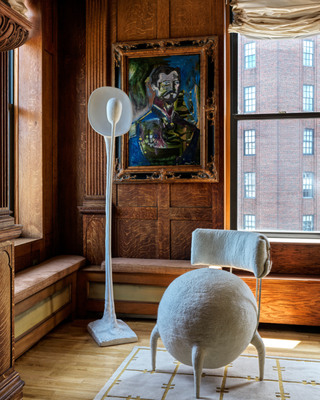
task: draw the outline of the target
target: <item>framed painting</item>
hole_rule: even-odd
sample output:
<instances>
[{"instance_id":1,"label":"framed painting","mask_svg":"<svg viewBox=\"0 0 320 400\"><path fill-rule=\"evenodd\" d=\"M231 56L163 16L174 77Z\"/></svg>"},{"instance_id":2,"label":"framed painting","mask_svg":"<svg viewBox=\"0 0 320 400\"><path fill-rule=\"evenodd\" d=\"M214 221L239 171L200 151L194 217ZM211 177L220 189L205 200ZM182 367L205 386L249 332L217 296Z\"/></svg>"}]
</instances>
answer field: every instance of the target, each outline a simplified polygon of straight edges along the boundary
<instances>
[{"instance_id":1,"label":"framed painting","mask_svg":"<svg viewBox=\"0 0 320 400\"><path fill-rule=\"evenodd\" d=\"M117 138L117 162L115 182L157 181L174 180L178 182L195 181L218 182L218 61L217 37L198 38L141 42L113 43L113 83L128 94L132 104L133 114L133 121L129 132L121 138Z\"/></svg>"}]
</instances>

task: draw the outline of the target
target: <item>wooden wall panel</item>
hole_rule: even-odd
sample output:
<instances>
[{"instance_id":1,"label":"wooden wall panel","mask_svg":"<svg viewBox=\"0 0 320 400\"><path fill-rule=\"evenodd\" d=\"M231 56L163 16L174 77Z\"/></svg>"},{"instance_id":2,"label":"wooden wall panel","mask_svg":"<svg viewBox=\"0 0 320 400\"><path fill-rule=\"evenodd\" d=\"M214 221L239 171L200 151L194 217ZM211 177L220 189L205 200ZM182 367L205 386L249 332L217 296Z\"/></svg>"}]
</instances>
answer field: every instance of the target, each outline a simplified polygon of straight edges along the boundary
<instances>
[{"instance_id":1,"label":"wooden wall panel","mask_svg":"<svg viewBox=\"0 0 320 400\"><path fill-rule=\"evenodd\" d=\"M58 12L58 32L59 66L58 86L59 96L58 121L58 178L59 186L58 201L59 215L58 219L59 225L59 254L83 254L83 234L82 217L77 207L83 204L86 184L86 134L87 112L86 79L86 1L71 0L67 2L57 2Z\"/></svg>"},{"instance_id":2,"label":"wooden wall panel","mask_svg":"<svg viewBox=\"0 0 320 400\"><path fill-rule=\"evenodd\" d=\"M296 243L279 243L271 242L271 258L273 262L272 273L289 274L300 274L302 273L306 275L319 275L320 271L320 250L319 245Z\"/></svg>"},{"instance_id":3,"label":"wooden wall panel","mask_svg":"<svg viewBox=\"0 0 320 400\"><path fill-rule=\"evenodd\" d=\"M212 208L212 185L204 183L200 184L180 184L176 183L171 185L171 196L170 207L203 207Z\"/></svg>"},{"instance_id":4,"label":"wooden wall panel","mask_svg":"<svg viewBox=\"0 0 320 400\"><path fill-rule=\"evenodd\" d=\"M223 227L223 183L218 184L187 183L183 184L167 182L160 183L127 183L114 185L113 206L113 256L120 257L161 258L166 259L182 257L184 259L190 257L190 232L197 227ZM114 41L149 40L159 38L182 37L217 34L223 38L223 6L219 7L220 16L214 14L215 0L187 1L183 3L172 0L149 2L145 0L112 0L107 4L101 0L86 1L86 64L87 98L92 90L110 81L112 60L111 45ZM82 203L81 211L84 219L84 247L87 254L89 237L86 230L88 216L103 214L105 161L100 150L100 143L87 127L87 139L86 154L87 160L86 195ZM222 152L220 170L223 173L223 137L221 128L220 145ZM220 65L223 65L223 46L220 50ZM96 235L101 241L104 236L104 231ZM220 86L223 87L223 77L221 73ZM223 109L221 106L220 114L222 122ZM102 242L97 247L102 249Z\"/></svg>"},{"instance_id":5,"label":"wooden wall panel","mask_svg":"<svg viewBox=\"0 0 320 400\"><path fill-rule=\"evenodd\" d=\"M0 346L1 350L0 355L0 376L6 373L10 368L12 363L11 350L12 341L11 334L11 305L12 301L11 296L11 273L10 262L8 254L6 251L0 250L0 283L1 281L0 290Z\"/></svg>"},{"instance_id":6,"label":"wooden wall panel","mask_svg":"<svg viewBox=\"0 0 320 400\"><path fill-rule=\"evenodd\" d=\"M276 324L284 324L319 326L320 316L320 312L318 299L320 295L320 281L292 280L287 280L283 275L281 280L265 278L262 283L261 317L260 322ZM255 294L255 279L242 278L250 287Z\"/></svg>"},{"instance_id":7,"label":"wooden wall panel","mask_svg":"<svg viewBox=\"0 0 320 400\"><path fill-rule=\"evenodd\" d=\"M170 34L172 38L195 36L205 36L211 35L214 28L214 24L213 17L214 13L212 0L197 1L191 0L179 1L181 0L170 0ZM221 14L221 20L223 17Z\"/></svg>"},{"instance_id":8,"label":"wooden wall panel","mask_svg":"<svg viewBox=\"0 0 320 400\"><path fill-rule=\"evenodd\" d=\"M200 228L206 229L213 228L212 221L171 221L171 259L182 260L189 260L191 255L191 237L192 233L195 229Z\"/></svg>"},{"instance_id":9,"label":"wooden wall panel","mask_svg":"<svg viewBox=\"0 0 320 400\"><path fill-rule=\"evenodd\" d=\"M149 207L155 207L157 204L157 184L135 184L133 185L114 185L117 192L117 206L128 207L142 207L140 206Z\"/></svg>"},{"instance_id":10,"label":"wooden wall panel","mask_svg":"<svg viewBox=\"0 0 320 400\"><path fill-rule=\"evenodd\" d=\"M119 219L117 225L117 238L116 236L117 256L120 257L145 258L158 258L158 238L157 221L151 220L131 220Z\"/></svg>"},{"instance_id":11,"label":"wooden wall panel","mask_svg":"<svg viewBox=\"0 0 320 400\"><path fill-rule=\"evenodd\" d=\"M53 137L53 55L44 50L43 59L43 103L46 107L46 111L43 116L43 132L46 134L43 142L44 162L44 232L48 234L53 232L53 160L54 162L53 153L54 148Z\"/></svg>"},{"instance_id":12,"label":"wooden wall panel","mask_svg":"<svg viewBox=\"0 0 320 400\"><path fill-rule=\"evenodd\" d=\"M157 15L157 1L141 0L118 0L117 9L117 41L144 40L153 39L157 38L157 25L156 21Z\"/></svg>"},{"instance_id":13,"label":"wooden wall panel","mask_svg":"<svg viewBox=\"0 0 320 400\"><path fill-rule=\"evenodd\" d=\"M40 238L43 236L43 182L43 129L43 94L42 90L43 76L42 60L43 44L43 37L41 15L42 13L40 1L33 0L28 2L29 15L32 13L31 21L33 25L32 34L30 38L25 45L19 48L19 118L18 122L19 136L19 200L19 223L23 225L23 237Z\"/></svg>"},{"instance_id":14,"label":"wooden wall panel","mask_svg":"<svg viewBox=\"0 0 320 400\"><path fill-rule=\"evenodd\" d=\"M105 258L105 216L101 215L91 216L93 215L84 215L84 232L85 236L84 245L84 255L87 259L90 264L96 265L100 265Z\"/></svg>"}]
</instances>

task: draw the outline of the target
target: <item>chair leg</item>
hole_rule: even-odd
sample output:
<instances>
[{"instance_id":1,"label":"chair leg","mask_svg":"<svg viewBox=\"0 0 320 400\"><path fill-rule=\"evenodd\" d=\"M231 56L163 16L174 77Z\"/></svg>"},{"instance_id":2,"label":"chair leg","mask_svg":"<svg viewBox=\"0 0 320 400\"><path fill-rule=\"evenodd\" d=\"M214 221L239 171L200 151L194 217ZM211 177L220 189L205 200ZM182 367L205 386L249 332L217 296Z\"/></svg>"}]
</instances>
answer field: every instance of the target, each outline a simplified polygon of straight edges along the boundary
<instances>
[{"instance_id":1,"label":"chair leg","mask_svg":"<svg viewBox=\"0 0 320 400\"><path fill-rule=\"evenodd\" d=\"M201 378L203 363L205 355L205 351L199 347L195 345L194 345L192 349L192 361L194 376L194 393L197 400L200 396L200 392Z\"/></svg>"},{"instance_id":2,"label":"chair leg","mask_svg":"<svg viewBox=\"0 0 320 400\"><path fill-rule=\"evenodd\" d=\"M259 364L259 380L262 381L264 377L265 356L266 353L265 346L258 332L256 331L251 342L252 345L255 346L258 352Z\"/></svg>"},{"instance_id":3,"label":"chair leg","mask_svg":"<svg viewBox=\"0 0 320 400\"><path fill-rule=\"evenodd\" d=\"M152 367L152 371L154 371L156 367L156 358L157 346L157 342L160 337L160 336L157 325L154 326L156 327L154 327L150 337L151 356Z\"/></svg>"}]
</instances>

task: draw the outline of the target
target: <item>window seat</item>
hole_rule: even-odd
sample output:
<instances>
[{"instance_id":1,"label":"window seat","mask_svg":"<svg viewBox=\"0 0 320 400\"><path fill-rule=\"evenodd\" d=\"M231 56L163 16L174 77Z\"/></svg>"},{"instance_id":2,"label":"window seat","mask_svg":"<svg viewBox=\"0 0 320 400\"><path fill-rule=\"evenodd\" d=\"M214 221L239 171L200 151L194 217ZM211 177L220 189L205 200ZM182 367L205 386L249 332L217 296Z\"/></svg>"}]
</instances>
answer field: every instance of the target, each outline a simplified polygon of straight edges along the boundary
<instances>
[{"instance_id":1,"label":"window seat","mask_svg":"<svg viewBox=\"0 0 320 400\"><path fill-rule=\"evenodd\" d=\"M15 276L15 285L14 289L15 297L15 358L19 357L52 329L68 316L75 317L76 303L77 272L79 268L85 266L85 257L77 256L64 255L55 257L40 264L17 273Z\"/></svg>"},{"instance_id":2,"label":"window seat","mask_svg":"<svg viewBox=\"0 0 320 400\"><path fill-rule=\"evenodd\" d=\"M167 286L177 277L184 273L202 266L192 266L189 260L132 259L126 258L113 258L113 279L115 304L116 312L120 314L144 315L146 317L156 317L159 302ZM320 275L279 274L271 273L262 282L261 322L279 324L284 324L320 326L320 304L318 300L320 296ZM104 290L105 274L100 266L91 265L80 270L78 274L78 291L84 295L77 298L77 314L84 319L90 312L102 312L104 308ZM256 281L253 274L234 270L249 286L254 293Z\"/></svg>"}]
</instances>

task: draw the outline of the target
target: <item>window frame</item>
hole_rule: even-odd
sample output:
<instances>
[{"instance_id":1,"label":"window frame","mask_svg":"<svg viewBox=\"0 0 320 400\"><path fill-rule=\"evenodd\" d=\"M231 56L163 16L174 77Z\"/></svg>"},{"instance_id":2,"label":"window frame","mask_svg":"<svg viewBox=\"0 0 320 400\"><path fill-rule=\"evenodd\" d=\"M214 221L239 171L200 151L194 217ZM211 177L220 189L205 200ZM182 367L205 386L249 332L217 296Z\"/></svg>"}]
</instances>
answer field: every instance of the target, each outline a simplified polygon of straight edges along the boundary
<instances>
[{"instance_id":1,"label":"window frame","mask_svg":"<svg viewBox=\"0 0 320 400\"><path fill-rule=\"evenodd\" d=\"M247 70L251 69L256 68L256 43L257 42L253 41L244 44L244 69ZM255 54L246 55L246 46L250 46L251 45L254 44L254 53ZM246 67L247 64L246 59L253 55L254 55L254 66L250 66ZM253 63L252 61L248 61L248 66L251 63Z\"/></svg>"},{"instance_id":2,"label":"window frame","mask_svg":"<svg viewBox=\"0 0 320 400\"><path fill-rule=\"evenodd\" d=\"M302 231L305 232L313 232L314 230L314 215L312 214L306 214L302 216ZM312 223L312 228L311 230L307 229L303 229L304 227L304 223L307 223L310 222ZM311 217L311 221L306 220L304 221L305 216L307 219L307 217Z\"/></svg>"},{"instance_id":3,"label":"window frame","mask_svg":"<svg viewBox=\"0 0 320 400\"><path fill-rule=\"evenodd\" d=\"M238 114L238 34L230 33L230 161L230 230L238 230L238 211L237 207L238 193L238 179L237 175L238 157L238 131L237 126L239 121L279 120L288 119L320 119L320 112L313 111L309 112L302 111L298 112L285 113L281 112L277 113L270 113L260 114L256 111L255 113L246 113ZM307 231L276 231L258 230L270 238L279 238L320 239L320 233Z\"/></svg>"},{"instance_id":4,"label":"window frame","mask_svg":"<svg viewBox=\"0 0 320 400\"><path fill-rule=\"evenodd\" d=\"M244 220L243 224L245 232L246 231L255 231L255 224L256 220L255 218L255 214L244 214ZM254 222L254 227L251 229L246 229L246 220L247 218L245 217L249 217L247 223L248 221L250 226L250 223ZM250 219L251 217L251 221Z\"/></svg>"},{"instance_id":5,"label":"window frame","mask_svg":"<svg viewBox=\"0 0 320 400\"><path fill-rule=\"evenodd\" d=\"M256 173L254 172L244 172L244 198L247 199L256 199ZM246 175L250 175L249 174L251 175L249 181L250 179L250 183L246 184ZM248 196L245 194L253 192L254 192L254 196ZM254 183L251 182L254 181ZM254 187L254 189L251 188ZM253 178L255 179L252 179Z\"/></svg>"},{"instance_id":6,"label":"window frame","mask_svg":"<svg viewBox=\"0 0 320 400\"><path fill-rule=\"evenodd\" d=\"M245 129L243 130L244 148L244 156L255 156L256 154L256 130L254 129ZM255 139L252 141L246 141L246 137L246 132L254 132L254 134L249 136L249 134L247 137L249 138L253 137ZM247 147L249 151L253 149L254 152L252 153L246 153ZM246 146L247 144L250 145L250 144L254 144L254 147L253 145L251 149L250 146Z\"/></svg>"},{"instance_id":7,"label":"window frame","mask_svg":"<svg viewBox=\"0 0 320 400\"><path fill-rule=\"evenodd\" d=\"M303 112L313 112L314 108L314 97L315 99L314 92L314 85L304 84L303 85L303 101L302 106ZM307 109L305 109L310 105L306 102L311 99L311 110ZM304 96L306 92L307 93L311 93L312 92L312 96ZM312 91L311 90L308 89L312 88ZM306 108L304 107L306 106Z\"/></svg>"},{"instance_id":8,"label":"window frame","mask_svg":"<svg viewBox=\"0 0 320 400\"><path fill-rule=\"evenodd\" d=\"M254 113L256 112L256 87L254 86L248 86L244 87L244 93L243 98L244 104L243 102L244 108L244 113ZM246 111L246 101L252 101L253 99L253 98L246 99L246 89L251 89L253 88L255 89L254 92L254 110L252 110ZM251 107L253 106L248 106ZM251 93L252 95L252 92Z\"/></svg>"},{"instance_id":9,"label":"window frame","mask_svg":"<svg viewBox=\"0 0 320 400\"><path fill-rule=\"evenodd\" d=\"M304 128L303 135L303 155L309 156L310 155L314 155L314 129L312 128ZM309 133L310 131L311 133L310 137L313 138L310 140L305 140L305 133ZM311 152L305 152L305 148L307 150L311 147ZM311 142L311 146L309 146L306 144L310 144Z\"/></svg>"},{"instance_id":10,"label":"window frame","mask_svg":"<svg viewBox=\"0 0 320 400\"><path fill-rule=\"evenodd\" d=\"M303 199L313 199L314 197L314 174L313 172L305 171L304 173L303 171L302 188L302 195ZM311 191L312 196L306 196L305 197L304 192ZM306 179L309 181L305 183L304 180L304 179ZM311 186L311 189L310 189L307 187L305 186ZM305 176L303 175L307 174L310 175L305 177ZM311 185L310 184L311 181Z\"/></svg>"},{"instance_id":11,"label":"window frame","mask_svg":"<svg viewBox=\"0 0 320 400\"><path fill-rule=\"evenodd\" d=\"M303 39L302 47L303 57L303 66L306 67L314 67L314 40L307 39ZM308 59L304 56L306 55L311 55L311 65L309 65L305 64L305 60ZM304 52L305 48L308 49L308 48L312 48L312 52ZM305 42L313 43L312 44L312 46L305 46Z\"/></svg>"}]
</instances>

